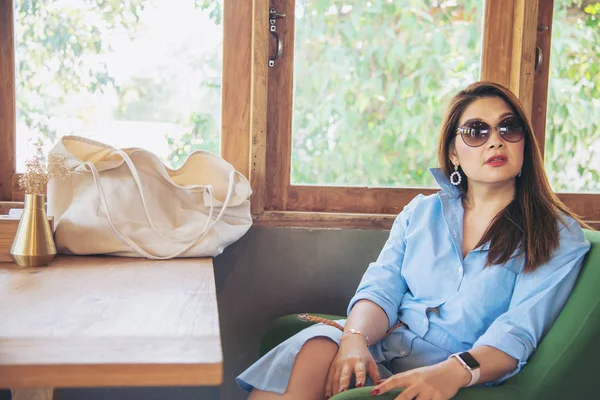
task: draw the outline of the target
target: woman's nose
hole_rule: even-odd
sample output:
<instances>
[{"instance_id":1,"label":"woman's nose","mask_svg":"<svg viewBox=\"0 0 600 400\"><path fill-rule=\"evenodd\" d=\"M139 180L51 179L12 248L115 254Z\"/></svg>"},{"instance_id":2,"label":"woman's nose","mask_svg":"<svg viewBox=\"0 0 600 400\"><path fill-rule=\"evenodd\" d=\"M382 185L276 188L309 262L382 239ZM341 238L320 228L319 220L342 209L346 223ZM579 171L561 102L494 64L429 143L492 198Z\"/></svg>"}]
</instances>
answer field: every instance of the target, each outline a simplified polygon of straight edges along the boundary
<instances>
[{"instance_id":1,"label":"woman's nose","mask_svg":"<svg viewBox=\"0 0 600 400\"><path fill-rule=\"evenodd\" d=\"M491 130L491 135L488 141L489 147L502 147L503 145L503 140L500 135L498 127L493 127Z\"/></svg>"}]
</instances>

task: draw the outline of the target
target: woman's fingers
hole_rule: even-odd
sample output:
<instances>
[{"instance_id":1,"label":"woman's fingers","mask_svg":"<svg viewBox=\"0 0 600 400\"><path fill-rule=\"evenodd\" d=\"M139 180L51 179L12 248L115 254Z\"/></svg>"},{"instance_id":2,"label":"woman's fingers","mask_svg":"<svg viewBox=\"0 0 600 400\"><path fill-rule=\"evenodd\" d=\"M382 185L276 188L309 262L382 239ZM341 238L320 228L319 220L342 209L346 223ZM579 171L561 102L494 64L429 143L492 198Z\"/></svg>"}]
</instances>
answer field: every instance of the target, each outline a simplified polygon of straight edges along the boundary
<instances>
[{"instance_id":1,"label":"woman's fingers","mask_svg":"<svg viewBox=\"0 0 600 400\"><path fill-rule=\"evenodd\" d=\"M366 377L367 373L365 363L361 361L359 361L355 363L354 368L354 373L356 378L355 383L355 387L359 388L360 387L364 386L364 385L366 381Z\"/></svg>"},{"instance_id":2,"label":"woman's fingers","mask_svg":"<svg viewBox=\"0 0 600 400\"><path fill-rule=\"evenodd\" d=\"M377 383L380 379L379 371L373 357L369 354L367 349L351 349L349 350L359 350L357 351L348 351L337 356L332 363L329 369L325 389L325 397L329 398L341 392L348 390L352 380L352 375L356 376L355 387L362 387L366 384L367 378L367 374ZM364 351L368 352L365 355Z\"/></svg>"},{"instance_id":3,"label":"woman's fingers","mask_svg":"<svg viewBox=\"0 0 600 400\"><path fill-rule=\"evenodd\" d=\"M342 367L339 378L337 387L334 386L334 390L333 393L336 394L344 391L348 389L354 368L353 369L351 363L345 362ZM335 386L335 381L334 384Z\"/></svg>"},{"instance_id":4,"label":"woman's fingers","mask_svg":"<svg viewBox=\"0 0 600 400\"><path fill-rule=\"evenodd\" d=\"M325 395L326 399L328 399L333 396L332 387L333 377L335 372L336 366L336 362L332 363L329 369L325 388Z\"/></svg>"},{"instance_id":5,"label":"woman's fingers","mask_svg":"<svg viewBox=\"0 0 600 400\"><path fill-rule=\"evenodd\" d=\"M368 364L368 373L371 379L375 385L379 384L379 383L381 379L379 371L377 365L373 359L371 359ZM365 381L363 381L364 385Z\"/></svg>"},{"instance_id":6,"label":"woman's fingers","mask_svg":"<svg viewBox=\"0 0 600 400\"><path fill-rule=\"evenodd\" d=\"M344 363L338 362L333 365L331 380L330 384L328 388L329 392L331 396L337 394L337 389L339 389L339 383L341 371L343 364Z\"/></svg>"},{"instance_id":7,"label":"woman's fingers","mask_svg":"<svg viewBox=\"0 0 600 400\"><path fill-rule=\"evenodd\" d=\"M423 396L419 396L419 389L417 385L412 385L404 390L404 391L397 396L394 400L428 400Z\"/></svg>"},{"instance_id":8,"label":"woman's fingers","mask_svg":"<svg viewBox=\"0 0 600 400\"><path fill-rule=\"evenodd\" d=\"M378 385L372 390L371 395L377 395L382 394L394 389L401 388L408 388L411 384L410 378L403 374L399 374L391 377L387 379L382 383ZM403 400L406 398L405 397L399 398ZM408 400L412 400L412 397L409 397ZM398 399L399 397L395 398Z\"/></svg>"}]
</instances>

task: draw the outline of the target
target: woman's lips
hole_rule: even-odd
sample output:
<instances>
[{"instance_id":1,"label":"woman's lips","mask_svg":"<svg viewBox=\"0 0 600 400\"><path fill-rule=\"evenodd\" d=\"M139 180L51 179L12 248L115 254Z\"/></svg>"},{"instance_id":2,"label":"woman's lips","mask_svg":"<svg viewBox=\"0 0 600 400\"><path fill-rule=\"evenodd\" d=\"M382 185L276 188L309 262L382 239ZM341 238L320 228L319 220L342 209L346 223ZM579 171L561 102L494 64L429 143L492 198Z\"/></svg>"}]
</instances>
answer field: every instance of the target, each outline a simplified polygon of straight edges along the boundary
<instances>
[{"instance_id":1,"label":"woman's lips","mask_svg":"<svg viewBox=\"0 0 600 400\"><path fill-rule=\"evenodd\" d=\"M487 164L494 167L498 167L503 165L507 163L507 159L495 159L485 163Z\"/></svg>"}]
</instances>

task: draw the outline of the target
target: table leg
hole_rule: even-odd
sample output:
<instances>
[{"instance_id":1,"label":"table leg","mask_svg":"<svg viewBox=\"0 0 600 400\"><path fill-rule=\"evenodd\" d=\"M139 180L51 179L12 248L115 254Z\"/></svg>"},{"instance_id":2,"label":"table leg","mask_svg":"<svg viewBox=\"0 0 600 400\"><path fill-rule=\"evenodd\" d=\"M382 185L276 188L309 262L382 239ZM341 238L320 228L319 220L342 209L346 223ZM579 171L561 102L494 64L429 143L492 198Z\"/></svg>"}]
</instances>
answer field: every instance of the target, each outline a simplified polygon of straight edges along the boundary
<instances>
[{"instance_id":1,"label":"table leg","mask_svg":"<svg viewBox=\"0 0 600 400\"><path fill-rule=\"evenodd\" d=\"M43 389L12 389L12 400L54 400L55 398L54 393L54 389L50 388Z\"/></svg>"}]
</instances>

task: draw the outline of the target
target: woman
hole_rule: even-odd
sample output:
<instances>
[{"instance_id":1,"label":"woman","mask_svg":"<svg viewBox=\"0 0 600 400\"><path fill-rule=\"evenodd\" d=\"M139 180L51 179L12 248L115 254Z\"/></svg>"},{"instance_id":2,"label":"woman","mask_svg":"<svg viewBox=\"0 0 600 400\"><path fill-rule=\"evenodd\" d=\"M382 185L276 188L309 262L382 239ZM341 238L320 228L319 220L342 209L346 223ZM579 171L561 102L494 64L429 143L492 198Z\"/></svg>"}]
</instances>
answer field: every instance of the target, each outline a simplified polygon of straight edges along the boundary
<instances>
[{"instance_id":1,"label":"woman","mask_svg":"<svg viewBox=\"0 0 600 400\"><path fill-rule=\"evenodd\" d=\"M407 400L451 399L461 387L478 384L496 385L503 382L521 369L557 316L569 296L589 247L581 228L584 224L563 205L552 192L545 174L539 148L525 113L517 98L501 85L479 81L458 93L452 101L441 130L438 155L440 169L431 170L442 190L431 196L419 195L408 204L395 220L389 238L377 260L368 267L349 306L347 320L343 321L344 331L322 324L311 326L279 345L237 378L238 385L251 392L250 400L328 398L349 388L376 383L373 396L397 388L406 388L396 399Z\"/></svg>"}]
</instances>

